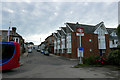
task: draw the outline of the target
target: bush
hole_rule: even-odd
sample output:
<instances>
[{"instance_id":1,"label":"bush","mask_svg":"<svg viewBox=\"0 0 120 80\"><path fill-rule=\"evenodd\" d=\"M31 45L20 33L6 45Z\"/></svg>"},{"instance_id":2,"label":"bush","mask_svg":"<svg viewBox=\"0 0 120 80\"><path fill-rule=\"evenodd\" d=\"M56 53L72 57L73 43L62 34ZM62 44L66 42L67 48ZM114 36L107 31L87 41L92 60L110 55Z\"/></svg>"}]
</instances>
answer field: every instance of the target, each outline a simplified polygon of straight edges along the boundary
<instances>
[{"instance_id":1,"label":"bush","mask_svg":"<svg viewBox=\"0 0 120 80\"><path fill-rule=\"evenodd\" d=\"M117 48L120 48L120 45L118 45Z\"/></svg>"},{"instance_id":2,"label":"bush","mask_svg":"<svg viewBox=\"0 0 120 80\"><path fill-rule=\"evenodd\" d=\"M115 50L111 52L110 52L108 56L108 63L111 65L120 65L120 51L119 50Z\"/></svg>"},{"instance_id":3,"label":"bush","mask_svg":"<svg viewBox=\"0 0 120 80\"><path fill-rule=\"evenodd\" d=\"M83 59L84 64L95 65L106 65L107 63L107 58L106 57L94 56L90 56Z\"/></svg>"},{"instance_id":4,"label":"bush","mask_svg":"<svg viewBox=\"0 0 120 80\"><path fill-rule=\"evenodd\" d=\"M83 58L83 62L86 64L92 65L95 60L94 56L88 56L90 57Z\"/></svg>"}]
</instances>

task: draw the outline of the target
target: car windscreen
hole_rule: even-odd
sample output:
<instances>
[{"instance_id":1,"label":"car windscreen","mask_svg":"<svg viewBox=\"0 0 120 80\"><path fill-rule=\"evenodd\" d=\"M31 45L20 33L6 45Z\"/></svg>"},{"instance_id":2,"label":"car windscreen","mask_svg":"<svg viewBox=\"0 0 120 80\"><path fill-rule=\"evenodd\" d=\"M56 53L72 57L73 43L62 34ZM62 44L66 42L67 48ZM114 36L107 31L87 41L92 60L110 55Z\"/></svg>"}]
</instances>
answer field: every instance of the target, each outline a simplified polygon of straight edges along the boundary
<instances>
[{"instance_id":1,"label":"car windscreen","mask_svg":"<svg viewBox=\"0 0 120 80\"><path fill-rule=\"evenodd\" d=\"M0 51L3 53L0 53L1 56L0 57L1 59L0 60L2 60L2 64L3 63L9 60L13 57L15 50L15 45L7 44L0 44L0 49L3 49L1 50Z\"/></svg>"}]
</instances>

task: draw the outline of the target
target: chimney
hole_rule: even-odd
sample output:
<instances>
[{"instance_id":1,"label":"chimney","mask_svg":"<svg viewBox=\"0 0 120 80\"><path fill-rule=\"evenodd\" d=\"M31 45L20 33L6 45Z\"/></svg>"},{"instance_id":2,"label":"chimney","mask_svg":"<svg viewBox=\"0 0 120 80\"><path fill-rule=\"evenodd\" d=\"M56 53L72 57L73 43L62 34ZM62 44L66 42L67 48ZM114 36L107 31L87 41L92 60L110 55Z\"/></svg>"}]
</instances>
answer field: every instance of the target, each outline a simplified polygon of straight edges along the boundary
<instances>
[{"instance_id":1,"label":"chimney","mask_svg":"<svg viewBox=\"0 0 120 80\"><path fill-rule=\"evenodd\" d=\"M12 31L15 36L16 31L16 27L12 27Z\"/></svg>"},{"instance_id":2,"label":"chimney","mask_svg":"<svg viewBox=\"0 0 120 80\"><path fill-rule=\"evenodd\" d=\"M78 22L75 24L80 24Z\"/></svg>"}]
</instances>

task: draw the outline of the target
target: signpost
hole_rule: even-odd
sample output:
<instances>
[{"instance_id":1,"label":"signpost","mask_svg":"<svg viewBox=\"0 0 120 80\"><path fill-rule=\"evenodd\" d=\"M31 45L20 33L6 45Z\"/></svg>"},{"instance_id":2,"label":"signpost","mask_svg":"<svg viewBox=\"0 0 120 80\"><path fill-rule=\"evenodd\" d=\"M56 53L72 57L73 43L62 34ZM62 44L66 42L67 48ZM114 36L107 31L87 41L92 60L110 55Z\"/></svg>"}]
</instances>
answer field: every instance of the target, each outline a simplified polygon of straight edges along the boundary
<instances>
[{"instance_id":1,"label":"signpost","mask_svg":"<svg viewBox=\"0 0 120 80\"><path fill-rule=\"evenodd\" d=\"M79 64L80 64L84 63L82 62L83 52L83 47L81 47L81 36L84 36L84 33L83 28L77 28L76 31L76 35L79 36L80 36L80 46L78 48L78 57L80 60Z\"/></svg>"}]
</instances>

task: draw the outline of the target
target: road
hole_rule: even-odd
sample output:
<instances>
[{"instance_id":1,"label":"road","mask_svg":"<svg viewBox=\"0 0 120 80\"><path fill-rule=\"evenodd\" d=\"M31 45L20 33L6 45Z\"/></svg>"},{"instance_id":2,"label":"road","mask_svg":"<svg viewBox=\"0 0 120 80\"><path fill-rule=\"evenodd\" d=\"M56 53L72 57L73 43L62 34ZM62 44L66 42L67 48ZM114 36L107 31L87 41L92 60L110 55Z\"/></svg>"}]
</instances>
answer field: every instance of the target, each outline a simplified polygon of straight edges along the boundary
<instances>
[{"instance_id":1,"label":"road","mask_svg":"<svg viewBox=\"0 0 120 80\"><path fill-rule=\"evenodd\" d=\"M48 56L44 55L39 52L38 52L35 50L34 49L32 53L29 53L28 57L24 56L21 57L21 58L23 65L22 65L18 68L8 71L3 72L2 76L4 77L2 78L117 78L118 76L118 71L114 69L102 67L87 67L73 68L72 66L77 64L79 62L76 60L71 60L66 58L53 55Z\"/></svg>"}]
</instances>

